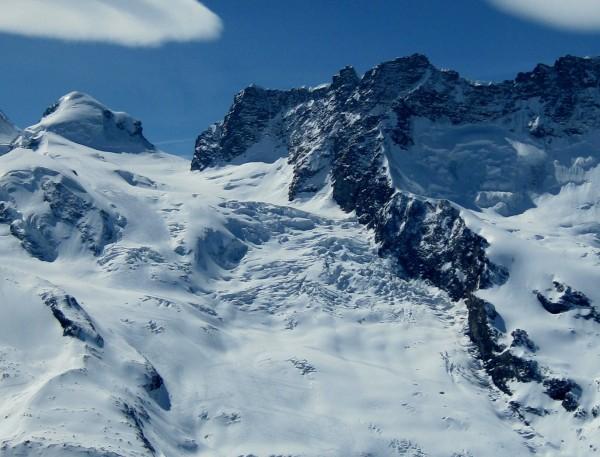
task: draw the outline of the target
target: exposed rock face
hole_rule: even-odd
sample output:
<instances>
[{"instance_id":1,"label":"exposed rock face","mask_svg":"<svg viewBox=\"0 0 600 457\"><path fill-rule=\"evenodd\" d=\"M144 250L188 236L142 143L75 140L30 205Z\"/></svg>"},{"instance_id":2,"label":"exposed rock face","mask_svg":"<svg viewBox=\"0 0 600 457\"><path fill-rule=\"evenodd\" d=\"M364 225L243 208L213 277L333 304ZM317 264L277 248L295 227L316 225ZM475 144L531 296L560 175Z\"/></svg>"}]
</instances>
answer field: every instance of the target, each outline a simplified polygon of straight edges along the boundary
<instances>
[{"instance_id":1,"label":"exposed rock face","mask_svg":"<svg viewBox=\"0 0 600 457\"><path fill-rule=\"evenodd\" d=\"M475 346L485 369L490 376L495 386L508 395L513 394L508 383L516 381L526 383L543 383L546 395L555 400L560 401L564 409L570 412L574 411L578 408L582 390L580 386L572 380L556 379L547 377L537 361L517 355L512 351L516 348L524 349L530 353L535 353L538 348L529 337L526 331L519 329L512 332L513 341L510 348L498 343L499 337L505 332L504 323L492 304L470 294L465 301L468 309L468 335ZM521 414L521 406L514 402L516 413ZM529 408L529 413L540 414Z\"/></svg>"},{"instance_id":2,"label":"exposed rock face","mask_svg":"<svg viewBox=\"0 0 600 457\"><path fill-rule=\"evenodd\" d=\"M539 349L535 343L531 340L526 330L519 329L515 329L511 334L513 338L512 342L511 347L516 347L523 348L532 353L534 353Z\"/></svg>"},{"instance_id":3,"label":"exposed rock face","mask_svg":"<svg viewBox=\"0 0 600 457\"><path fill-rule=\"evenodd\" d=\"M507 383L511 381L530 382L541 382L543 378L539 368L537 362L518 357L505 347L497 342L498 337L505 331L502 320L492 305L470 294L466 300L468 312L468 334L478 351L483 364L496 386L505 393L511 393Z\"/></svg>"},{"instance_id":4,"label":"exposed rock face","mask_svg":"<svg viewBox=\"0 0 600 457\"><path fill-rule=\"evenodd\" d=\"M471 295L466 300L466 304L468 312L468 334L478 351L481 358L484 362L493 358L496 353L501 351L505 348L496 342L498 337L500 330L492 324L497 317L497 313L493 306L483 300Z\"/></svg>"},{"instance_id":5,"label":"exposed rock face","mask_svg":"<svg viewBox=\"0 0 600 457\"><path fill-rule=\"evenodd\" d=\"M506 275L502 268L490 263L484 253L488 245L485 240L468 229L458 210L447 201L427 201L397 192L382 209L373 223L375 232L383 253L391 255L398 260L405 273L412 277L425 278L447 291L456 301L481 287L486 287L502 281Z\"/></svg>"},{"instance_id":6,"label":"exposed rock face","mask_svg":"<svg viewBox=\"0 0 600 457\"><path fill-rule=\"evenodd\" d=\"M301 194L315 192L331 181L336 202L347 211L356 210L359 216L370 215L397 189L435 198L446 198L471 208L493 208L503 214L514 214L532 206L531 196L544 191L556 191L567 177L559 169L572 167L576 158L557 152L554 145L579 143L597 145L594 132L600 120L597 107L600 103L597 87L600 83L600 60L564 56L552 66L538 65L532 72L521 73L512 81L483 85L464 80L456 72L438 70L421 54L384 63L370 70L361 79L351 67L342 70L329 85L312 89L268 90L252 86L239 93L225 119L199 136L191 169L197 170L237 160L251 160L260 148L274 148L293 165L294 175L289 188L290 200ZM481 165L472 168L474 159Z\"/></svg>"},{"instance_id":7,"label":"exposed rock face","mask_svg":"<svg viewBox=\"0 0 600 457\"><path fill-rule=\"evenodd\" d=\"M171 404L170 395L166 387L163 379L154 366L150 362L146 362L144 381L143 387L149 395L159 406L165 410L170 410Z\"/></svg>"},{"instance_id":8,"label":"exposed rock face","mask_svg":"<svg viewBox=\"0 0 600 457\"><path fill-rule=\"evenodd\" d=\"M52 313L63 329L64 336L72 337L85 342L91 343L99 347L104 347L104 339L97 331L90 317L73 296L67 295L60 296L53 293L44 293L42 298L47 306L51 309Z\"/></svg>"},{"instance_id":9,"label":"exposed rock face","mask_svg":"<svg viewBox=\"0 0 600 457\"><path fill-rule=\"evenodd\" d=\"M154 146L144 137L141 122L122 112L114 112L90 96L80 92L71 92L63 97L55 104L47 109L39 123L26 129L16 142L18 146L34 148L38 145L42 132L51 132L59 135L71 141L103 151L114 152L131 152L136 153L155 150Z\"/></svg>"},{"instance_id":10,"label":"exposed rock face","mask_svg":"<svg viewBox=\"0 0 600 457\"><path fill-rule=\"evenodd\" d=\"M581 387L575 382L569 379L547 379L543 384L546 389L546 394L555 400L561 401L564 408L568 411L575 411L579 405L579 398L581 397L582 391Z\"/></svg>"},{"instance_id":11,"label":"exposed rock face","mask_svg":"<svg viewBox=\"0 0 600 457\"><path fill-rule=\"evenodd\" d=\"M550 290L550 296L547 296L540 292L536 291L535 292L537 298L546 311L552 314L558 314L577 309L591 309L591 304L588 298L581 292L573 290L570 286L567 286L554 280L553 284L554 290Z\"/></svg>"}]
</instances>

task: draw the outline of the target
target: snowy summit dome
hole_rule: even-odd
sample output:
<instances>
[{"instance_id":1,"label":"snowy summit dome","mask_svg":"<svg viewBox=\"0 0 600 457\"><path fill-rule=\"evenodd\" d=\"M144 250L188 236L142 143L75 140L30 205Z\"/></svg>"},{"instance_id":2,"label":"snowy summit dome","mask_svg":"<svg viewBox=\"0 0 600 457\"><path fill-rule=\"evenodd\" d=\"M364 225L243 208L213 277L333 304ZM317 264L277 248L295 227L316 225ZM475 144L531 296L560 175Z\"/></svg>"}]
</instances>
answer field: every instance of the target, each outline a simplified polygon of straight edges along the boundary
<instances>
[{"instance_id":1,"label":"snowy summit dome","mask_svg":"<svg viewBox=\"0 0 600 457\"><path fill-rule=\"evenodd\" d=\"M133 118L126 113L113 111L89 95L79 92L72 92L59 99L57 103L47 109L39 123L26 129L21 141L24 145L31 145L44 132L50 132L60 135L73 142L104 151L115 152L128 152L137 153L155 149L154 147L143 135L141 122Z\"/></svg>"}]
</instances>

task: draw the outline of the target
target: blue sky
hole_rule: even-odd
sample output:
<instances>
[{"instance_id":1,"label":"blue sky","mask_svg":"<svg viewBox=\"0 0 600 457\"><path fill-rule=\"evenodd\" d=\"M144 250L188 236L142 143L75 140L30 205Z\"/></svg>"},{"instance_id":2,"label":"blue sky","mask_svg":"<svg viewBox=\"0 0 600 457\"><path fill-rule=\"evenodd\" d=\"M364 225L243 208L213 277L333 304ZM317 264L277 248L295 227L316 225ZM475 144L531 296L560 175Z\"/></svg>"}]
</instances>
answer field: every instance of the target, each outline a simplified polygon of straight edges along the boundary
<instances>
[{"instance_id":1,"label":"blue sky","mask_svg":"<svg viewBox=\"0 0 600 457\"><path fill-rule=\"evenodd\" d=\"M45 107L72 89L88 92L112 108L127 111L143 121L146 135L165 150L191 156L195 136L225 114L235 93L250 83L277 88L325 83L339 69L350 63L362 72L382 61L417 52L426 54L438 66L455 69L470 79L495 80L510 78L518 71L531 69L538 62L550 63L563 54L600 55L600 26L591 25L584 30L555 27L531 20L527 12L520 15L511 14L511 5L498 9L492 2L508 0L305 0L204 0L204 4L221 18L223 28L219 38L210 40L169 43L153 47L138 47L78 42L0 34L0 50L4 63L0 78L0 108L21 127L37 122Z\"/></svg>"}]
</instances>

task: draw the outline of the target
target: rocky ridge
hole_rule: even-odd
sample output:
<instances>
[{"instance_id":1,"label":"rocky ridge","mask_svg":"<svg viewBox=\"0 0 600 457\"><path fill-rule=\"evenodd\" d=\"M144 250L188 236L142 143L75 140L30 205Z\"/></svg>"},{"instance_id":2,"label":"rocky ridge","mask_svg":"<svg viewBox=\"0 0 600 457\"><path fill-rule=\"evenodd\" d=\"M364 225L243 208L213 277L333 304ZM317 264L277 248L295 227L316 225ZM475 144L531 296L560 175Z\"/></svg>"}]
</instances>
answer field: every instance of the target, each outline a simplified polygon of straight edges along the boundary
<instances>
[{"instance_id":1,"label":"rocky ridge","mask_svg":"<svg viewBox=\"0 0 600 457\"><path fill-rule=\"evenodd\" d=\"M294 173L289 188L290 200L307 193L312 194L331 182L335 199L345 211L356 210L359 216L369 219L396 189L436 198L447 198L469 208L493 208L503 214L515 214L532 206L532 197L543 192L555 192L567 182L577 182L582 173L598 162L596 155L576 162L581 149L599 144L596 131L600 121L600 59L565 56L552 65L538 65L533 71L519 74L514 80L487 84L476 83L462 78L457 72L437 69L424 55L415 54L378 65L360 77L352 67L342 69L329 85L283 91L250 86L239 93L225 119L198 136L192 167L194 171L229 162L251 160L257 149L272 147L294 167ZM482 165L476 169L469 166L469 160L476 160Z\"/></svg>"},{"instance_id":2,"label":"rocky ridge","mask_svg":"<svg viewBox=\"0 0 600 457\"><path fill-rule=\"evenodd\" d=\"M491 304L474 296L475 291L503 283L509 274L503 266L493 264L486 256L487 241L467 227L454 202L475 210L492 209L503 216L519 213L533 206L537 195L557 192L565 183L581 183L581 176L599 162L597 156L579 156L600 144L595 131L600 124L600 59L565 56L551 66L538 64L532 72L519 73L514 80L486 85L466 80L456 72L435 68L425 56L417 54L378 65L360 77L352 67L343 68L328 85L284 91L250 86L239 93L224 120L212 126L198 137L191 170L204 170L217 166L264 160L266 150L272 160L285 159L294 170L288 185L288 199L309 198L330 185L332 198L345 212L355 212L359 220L374 231L381 253L397 260L401 275L428 280L449 293L454 300L465 300L469 315L468 334L497 388L509 394L508 380L546 382L538 363L516 356L510 348L498 342L506 331L496 325L502 319Z\"/></svg>"}]
</instances>

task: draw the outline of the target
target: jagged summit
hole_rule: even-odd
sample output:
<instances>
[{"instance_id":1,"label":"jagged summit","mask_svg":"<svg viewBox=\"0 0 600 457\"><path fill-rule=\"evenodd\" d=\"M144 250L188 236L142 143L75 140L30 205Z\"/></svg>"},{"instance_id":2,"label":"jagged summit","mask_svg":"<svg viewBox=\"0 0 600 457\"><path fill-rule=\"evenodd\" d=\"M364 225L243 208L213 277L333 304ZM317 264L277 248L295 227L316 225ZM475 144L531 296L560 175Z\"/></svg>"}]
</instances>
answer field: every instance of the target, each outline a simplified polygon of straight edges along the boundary
<instances>
[{"instance_id":1,"label":"jagged summit","mask_svg":"<svg viewBox=\"0 0 600 457\"><path fill-rule=\"evenodd\" d=\"M23 146L35 145L43 132L52 132L76 143L109 152L129 152L136 153L154 150L154 146L144 137L141 122L133 118L126 113L113 111L92 97L82 92L72 92L60 98L58 102L46 109L39 123L26 129L18 143Z\"/></svg>"},{"instance_id":2,"label":"jagged summit","mask_svg":"<svg viewBox=\"0 0 600 457\"><path fill-rule=\"evenodd\" d=\"M339 89L345 87L352 89L356 87L360 83L360 78L357 73L353 66L346 66L333 76L332 84L332 88Z\"/></svg>"},{"instance_id":3,"label":"jagged summit","mask_svg":"<svg viewBox=\"0 0 600 457\"><path fill-rule=\"evenodd\" d=\"M545 192L557 192L563 184L589 170L589 165L575 171L573 161L583 149L591 151L590 165L598 161L597 147L600 141L596 132L600 123L600 59L564 56L551 65L539 65L531 72L519 73L514 80L482 85L462 78L457 72L437 69L424 55L416 54L379 64L359 77L351 67L346 67L334 76L331 84L312 89L274 90L251 87L239 93L226 117L198 137L191 169L200 170L223 163L256 161L263 157L286 157L294 170L289 190L290 200L301 194L317 192L330 182L337 202L348 211L375 203L363 201L398 189L429 197L447 198L474 209L492 208L504 215L515 214L533 206L534 197Z\"/></svg>"}]
</instances>

